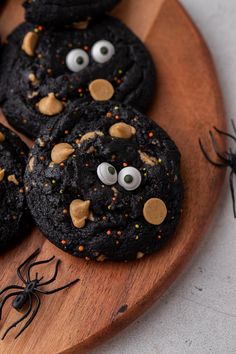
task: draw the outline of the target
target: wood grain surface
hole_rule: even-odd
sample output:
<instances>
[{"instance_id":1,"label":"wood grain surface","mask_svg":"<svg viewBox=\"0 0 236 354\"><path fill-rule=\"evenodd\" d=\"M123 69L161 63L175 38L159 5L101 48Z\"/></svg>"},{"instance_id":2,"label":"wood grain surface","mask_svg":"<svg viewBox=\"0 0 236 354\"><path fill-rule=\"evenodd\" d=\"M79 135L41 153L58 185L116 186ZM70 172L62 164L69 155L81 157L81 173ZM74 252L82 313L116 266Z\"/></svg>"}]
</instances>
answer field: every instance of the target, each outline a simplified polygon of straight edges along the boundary
<instances>
[{"instance_id":1,"label":"wood grain surface","mask_svg":"<svg viewBox=\"0 0 236 354\"><path fill-rule=\"evenodd\" d=\"M222 184L224 173L207 164L199 149L198 140L201 136L209 148L208 130L214 125L225 130L225 124L222 100L213 64L207 48L199 33L186 13L176 0L149 0L147 5L147 0L124 0L114 13L130 26L141 38L152 53L159 77L156 95L150 114L153 119L166 129L176 142L182 152L182 170L185 187L185 199L182 220L175 237L161 252L138 261L124 264L110 263L98 264L77 259L64 253L48 242L37 229L11 250L0 255L0 287L13 283L20 283L15 273L16 266L38 247L42 247L42 252L38 259L44 259L54 254L63 261L58 279L54 286L70 281L79 276L82 281L74 287L54 295L41 297L42 305L37 317L29 329L19 339L14 340L15 331L0 344L0 353L9 354L23 354L86 353L91 348L113 335L136 318L162 294L180 273L197 248L212 217ZM4 37L24 18L19 0L9 0L0 18L0 34ZM3 319L0 323L1 332L20 316L12 309L9 303L5 308ZM49 267L40 267L39 272L49 276L53 271L53 265Z\"/></svg>"}]
</instances>

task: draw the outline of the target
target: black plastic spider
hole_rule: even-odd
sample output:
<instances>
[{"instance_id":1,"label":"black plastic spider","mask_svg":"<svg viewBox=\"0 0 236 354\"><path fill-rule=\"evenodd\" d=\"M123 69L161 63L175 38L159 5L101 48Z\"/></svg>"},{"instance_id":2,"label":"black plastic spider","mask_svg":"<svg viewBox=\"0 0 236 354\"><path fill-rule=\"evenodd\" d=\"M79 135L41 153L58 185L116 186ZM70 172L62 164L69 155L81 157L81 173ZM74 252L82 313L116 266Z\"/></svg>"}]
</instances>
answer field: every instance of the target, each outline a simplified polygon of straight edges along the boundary
<instances>
[{"instance_id":1,"label":"black plastic spider","mask_svg":"<svg viewBox=\"0 0 236 354\"><path fill-rule=\"evenodd\" d=\"M206 151L200 139L199 138L199 143L202 151L204 155L208 162L209 162L213 165L219 168L225 168L230 167L231 171L229 176L229 180L232 199L233 204L233 208L234 218L236 218L236 212L235 197L233 179L233 175L236 174L236 153L233 153L231 149L228 151L223 152L223 155L219 150L216 141L214 138L213 134L210 130L209 133L212 142L213 148L217 156L220 160L220 162L216 162L212 160ZM220 130L215 127L214 126L214 130L220 135L223 135L230 138L235 142L236 142L236 137L231 134L225 132ZM234 121L231 121L232 123L234 133L236 134L236 127Z\"/></svg>"},{"instance_id":2,"label":"black plastic spider","mask_svg":"<svg viewBox=\"0 0 236 354\"><path fill-rule=\"evenodd\" d=\"M40 307L41 303L39 296L41 294L52 294L62 290L78 282L79 278L61 287L49 291L41 290L40 287L47 285L55 281L56 277L57 277L59 265L61 261L57 260L54 274L50 280L41 283L43 276L39 280L37 272L35 279L31 279L30 272L32 268L38 265L45 264L50 262L55 259L55 256L51 257L50 259L36 262L30 264L26 272L26 279L24 279L21 271L23 267L27 264L40 253L40 249L38 249L30 256L18 267L17 272L18 276L25 286L12 285L8 286L1 291L0 290L0 295L9 290L14 289L20 289L20 291L11 293L5 296L0 303L0 321L2 316L2 310L4 305L9 298L15 296L12 305L17 311L22 311L24 307L28 302L28 307L26 311L22 317L17 321L12 324L5 332L2 338L2 340L5 338L9 331L15 327L29 316L32 310L31 316L17 335L15 339L21 335L32 322L37 314ZM33 305L33 298L35 303Z\"/></svg>"}]
</instances>

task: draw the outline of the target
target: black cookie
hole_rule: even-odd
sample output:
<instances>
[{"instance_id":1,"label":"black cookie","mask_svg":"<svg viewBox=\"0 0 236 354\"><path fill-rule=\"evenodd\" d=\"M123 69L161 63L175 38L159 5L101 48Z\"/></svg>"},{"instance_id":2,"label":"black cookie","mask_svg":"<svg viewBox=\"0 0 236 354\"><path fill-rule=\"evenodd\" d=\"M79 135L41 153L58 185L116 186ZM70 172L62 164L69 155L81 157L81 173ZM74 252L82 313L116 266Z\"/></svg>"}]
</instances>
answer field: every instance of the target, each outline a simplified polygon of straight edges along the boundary
<instances>
[{"instance_id":1,"label":"black cookie","mask_svg":"<svg viewBox=\"0 0 236 354\"><path fill-rule=\"evenodd\" d=\"M52 243L75 256L98 260L113 260L118 261L135 259L158 250L173 234L179 221L183 191L180 173L180 154L174 143L162 129L153 122L132 108L110 102L104 103L83 103L69 116L63 118L54 125L48 125L41 137L37 139L31 154L25 176L26 192L29 207L38 226Z\"/></svg>"},{"instance_id":2,"label":"black cookie","mask_svg":"<svg viewBox=\"0 0 236 354\"><path fill-rule=\"evenodd\" d=\"M0 213L0 251L11 245L14 241L18 239L20 230L23 233L23 221L26 214L26 204L23 183L23 177L26 164L28 149L24 143L12 132L0 124L0 198L1 202Z\"/></svg>"},{"instance_id":3,"label":"black cookie","mask_svg":"<svg viewBox=\"0 0 236 354\"><path fill-rule=\"evenodd\" d=\"M86 19L89 17L96 17L112 9L117 5L120 0L53 0L29 0L24 3L24 5L26 12L25 16L27 21L36 24L51 26L69 24Z\"/></svg>"},{"instance_id":4,"label":"black cookie","mask_svg":"<svg viewBox=\"0 0 236 354\"><path fill-rule=\"evenodd\" d=\"M56 31L48 30L25 23L19 27L9 38L9 43L5 48L0 65L0 99L3 103L3 109L10 123L17 129L30 137L36 137L47 121L56 118L65 118L73 109L73 102L77 105L86 100L92 99L99 100L106 100L113 96L114 100L129 104L142 111L146 109L152 98L155 81L155 69L148 53L141 41L124 25L119 21L110 17L106 17L100 22L91 22L88 28L83 30L72 28L63 28Z\"/></svg>"}]
</instances>

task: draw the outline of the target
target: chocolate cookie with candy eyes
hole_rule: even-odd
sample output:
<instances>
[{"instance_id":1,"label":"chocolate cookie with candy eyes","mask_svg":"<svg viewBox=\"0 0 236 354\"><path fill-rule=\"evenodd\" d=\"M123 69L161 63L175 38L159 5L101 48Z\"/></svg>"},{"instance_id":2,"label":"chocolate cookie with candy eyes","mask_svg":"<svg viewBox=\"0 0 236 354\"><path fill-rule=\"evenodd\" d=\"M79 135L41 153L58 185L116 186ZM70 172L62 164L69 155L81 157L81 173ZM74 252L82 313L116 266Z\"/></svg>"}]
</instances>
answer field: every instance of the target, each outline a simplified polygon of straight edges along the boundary
<instances>
[{"instance_id":1,"label":"chocolate cookie with candy eyes","mask_svg":"<svg viewBox=\"0 0 236 354\"><path fill-rule=\"evenodd\" d=\"M175 144L163 130L149 119L132 108L120 104L91 102L82 104L69 116L57 121L54 125L49 123L31 151L25 178L27 201L32 214L39 227L49 240L63 250L76 256L99 261L107 260L122 261L136 259L159 250L173 235L180 218L183 189L180 174L180 154Z\"/></svg>"},{"instance_id":2,"label":"chocolate cookie with candy eyes","mask_svg":"<svg viewBox=\"0 0 236 354\"><path fill-rule=\"evenodd\" d=\"M3 104L3 110L9 122L17 129L30 137L36 137L41 129L49 120L62 119L73 111L74 105L78 105L87 100L105 101L111 99L129 104L141 110L145 110L150 102L154 90L155 72L151 59L146 49L139 39L124 25L120 21L110 17L106 17L101 20L90 22L86 29L82 29L71 27L46 30L42 26L36 27L26 23L17 28L11 36L2 56L0 67L0 99Z\"/></svg>"},{"instance_id":3,"label":"chocolate cookie with candy eyes","mask_svg":"<svg viewBox=\"0 0 236 354\"><path fill-rule=\"evenodd\" d=\"M24 217L26 214L26 204L23 181L23 177L25 169L28 152L28 149L24 143L12 132L4 126L0 124L0 198L1 202L0 207L0 252L12 244L19 239L19 235L23 233L23 229L25 229L25 225L23 226Z\"/></svg>"},{"instance_id":4,"label":"chocolate cookie with candy eyes","mask_svg":"<svg viewBox=\"0 0 236 354\"><path fill-rule=\"evenodd\" d=\"M24 6L26 10L26 20L32 23L50 26L55 26L69 24L80 21L85 20L89 17L97 17L106 12L109 11L118 4L119 0L33 0L28 0L24 2Z\"/></svg>"}]
</instances>

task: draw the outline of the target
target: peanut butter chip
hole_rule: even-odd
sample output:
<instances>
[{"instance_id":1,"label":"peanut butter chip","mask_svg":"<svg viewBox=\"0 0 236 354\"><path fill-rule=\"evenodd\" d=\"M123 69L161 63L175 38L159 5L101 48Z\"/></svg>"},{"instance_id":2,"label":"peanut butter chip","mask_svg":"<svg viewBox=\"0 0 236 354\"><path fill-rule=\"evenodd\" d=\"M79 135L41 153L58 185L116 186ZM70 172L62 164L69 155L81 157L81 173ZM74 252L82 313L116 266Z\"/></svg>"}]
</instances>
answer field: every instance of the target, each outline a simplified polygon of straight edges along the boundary
<instances>
[{"instance_id":1,"label":"peanut butter chip","mask_svg":"<svg viewBox=\"0 0 236 354\"><path fill-rule=\"evenodd\" d=\"M157 164L158 164L158 162L157 158L151 156L145 153L146 152L139 151L139 154L141 159L144 163L148 165L153 166Z\"/></svg>"},{"instance_id":2,"label":"peanut butter chip","mask_svg":"<svg viewBox=\"0 0 236 354\"><path fill-rule=\"evenodd\" d=\"M165 219L167 215L167 209L165 204L161 199L157 198L150 198L145 204L143 210L143 215L147 222L153 225L158 225L162 224Z\"/></svg>"},{"instance_id":3,"label":"peanut butter chip","mask_svg":"<svg viewBox=\"0 0 236 354\"><path fill-rule=\"evenodd\" d=\"M24 52L28 55L30 56L34 56L35 54L35 50L37 46L38 42L38 37L37 33L33 32L28 32L25 36L23 42L22 47L21 47Z\"/></svg>"},{"instance_id":4,"label":"peanut butter chip","mask_svg":"<svg viewBox=\"0 0 236 354\"><path fill-rule=\"evenodd\" d=\"M30 73L28 77L30 82L34 85L38 84L39 82L39 81L34 73Z\"/></svg>"},{"instance_id":5,"label":"peanut butter chip","mask_svg":"<svg viewBox=\"0 0 236 354\"><path fill-rule=\"evenodd\" d=\"M19 185L19 183L16 178L15 175L9 175L7 179L9 180L7 181L14 183L15 185Z\"/></svg>"},{"instance_id":6,"label":"peanut butter chip","mask_svg":"<svg viewBox=\"0 0 236 354\"><path fill-rule=\"evenodd\" d=\"M1 183L4 178L5 172L5 170L0 168L0 181Z\"/></svg>"},{"instance_id":7,"label":"peanut butter chip","mask_svg":"<svg viewBox=\"0 0 236 354\"><path fill-rule=\"evenodd\" d=\"M73 223L76 228L83 228L85 225L87 219L89 219L90 215L89 206L90 208L90 202L89 200L85 201L78 199L74 200L73 200L70 205L70 215Z\"/></svg>"},{"instance_id":8,"label":"peanut butter chip","mask_svg":"<svg viewBox=\"0 0 236 354\"><path fill-rule=\"evenodd\" d=\"M102 136L104 135L103 132L99 131L91 131L93 132L89 132L83 135L79 141L80 144L85 141L90 139L94 139L97 136Z\"/></svg>"},{"instance_id":9,"label":"peanut butter chip","mask_svg":"<svg viewBox=\"0 0 236 354\"><path fill-rule=\"evenodd\" d=\"M68 159L69 156L73 154L75 150L73 148L70 144L66 143L60 143L56 145L55 145L52 150L51 153L51 159L55 164L59 164Z\"/></svg>"},{"instance_id":10,"label":"peanut butter chip","mask_svg":"<svg viewBox=\"0 0 236 354\"><path fill-rule=\"evenodd\" d=\"M34 157L31 157L28 163L28 169L31 173L33 171L34 165Z\"/></svg>"},{"instance_id":11,"label":"peanut butter chip","mask_svg":"<svg viewBox=\"0 0 236 354\"><path fill-rule=\"evenodd\" d=\"M136 129L132 126L122 122L121 123L117 123L111 126L109 130L109 134L113 137L126 139L130 139L132 136L136 134Z\"/></svg>"},{"instance_id":12,"label":"peanut butter chip","mask_svg":"<svg viewBox=\"0 0 236 354\"><path fill-rule=\"evenodd\" d=\"M53 116L58 114L61 113L64 108L64 106L62 102L56 98L54 93L49 93L48 96L45 97L40 100L37 105L40 112L41 113L48 116Z\"/></svg>"},{"instance_id":13,"label":"peanut butter chip","mask_svg":"<svg viewBox=\"0 0 236 354\"><path fill-rule=\"evenodd\" d=\"M139 259L143 258L145 254L142 252L138 252L136 256L137 259Z\"/></svg>"},{"instance_id":14,"label":"peanut butter chip","mask_svg":"<svg viewBox=\"0 0 236 354\"><path fill-rule=\"evenodd\" d=\"M89 86L89 90L92 97L95 101L106 101L112 98L115 92L113 87L111 83L109 81L102 79L98 79L93 81L92 81Z\"/></svg>"},{"instance_id":15,"label":"peanut butter chip","mask_svg":"<svg viewBox=\"0 0 236 354\"><path fill-rule=\"evenodd\" d=\"M4 141L5 140L5 136L1 131L0 133L0 143Z\"/></svg>"}]
</instances>

